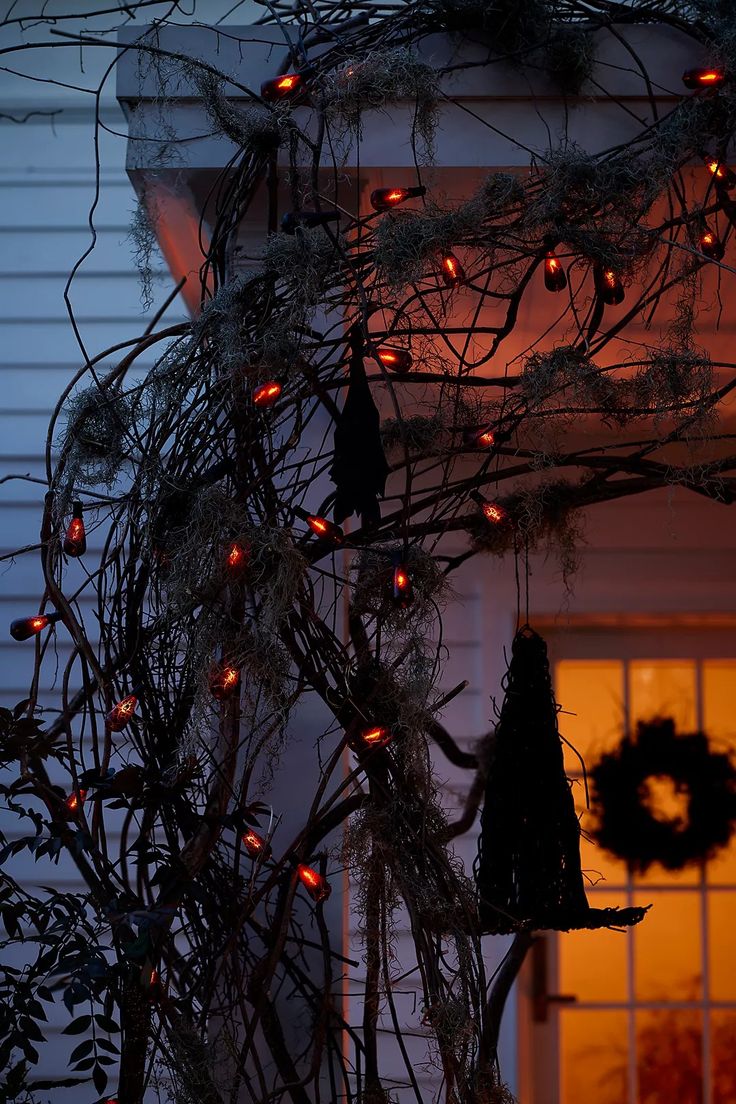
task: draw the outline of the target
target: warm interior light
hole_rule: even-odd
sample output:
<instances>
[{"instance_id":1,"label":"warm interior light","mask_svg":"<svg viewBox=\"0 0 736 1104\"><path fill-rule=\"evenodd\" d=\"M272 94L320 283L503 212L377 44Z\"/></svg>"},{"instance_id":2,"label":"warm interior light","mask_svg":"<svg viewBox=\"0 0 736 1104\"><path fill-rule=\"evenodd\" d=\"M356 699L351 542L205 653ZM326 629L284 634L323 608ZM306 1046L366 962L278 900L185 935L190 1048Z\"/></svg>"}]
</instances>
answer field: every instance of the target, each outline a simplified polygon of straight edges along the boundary
<instances>
[{"instance_id":1,"label":"warm interior light","mask_svg":"<svg viewBox=\"0 0 736 1104\"><path fill-rule=\"evenodd\" d=\"M256 858L267 854L267 846L265 841L258 833L251 829L249 829L240 837L247 854L252 858Z\"/></svg>"},{"instance_id":2,"label":"warm interior light","mask_svg":"<svg viewBox=\"0 0 736 1104\"><path fill-rule=\"evenodd\" d=\"M81 502L74 502L72 519L66 531L63 547L65 554L74 558L83 555L86 551L86 535L83 517L83 510Z\"/></svg>"},{"instance_id":3,"label":"warm interior light","mask_svg":"<svg viewBox=\"0 0 736 1104\"><path fill-rule=\"evenodd\" d=\"M413 187L405 187L383 188L376 189L371 193L370 202L373 209L379 212L387 210L400 204L411 198L419 197L426 194L426 189L423 185Z\"/></svg>"},{"instance_id":4,"label":"warm interior light","mask_svg":"<svg viewBox=\"0 0 736 1104\"><path fill-rule=\"evenodd\" d=\"M282 392L282 385L277 381L270 381L255 388L252 395L254 405L261 407L267 407L271 405L278 399Z\"/></svg>"},{"instance_id":5,"label":"warm interior light","mask_svg":"<svg viewBox=\"0 0 736 1104\"><path fill-rule=\"evenodd\" d=\"M114 732L120 731L127 725L134 715L138 699L133 693L121 699L106 716L106 725L109 731Z\"/></svg>"},{"instance_id":6,"label":"warm interior light","mask_svg":"<svg viewBox=\"0 0 736 1104\"><path fill-rule=\"evenodd\" d=\"M380 363L385 367L393 371L400 372L408 371L412 365L412 355L408 350L404 349L386 346L378 349L376 356Z\"/></svg>"},{"instance_id":7,"label":"warm interior light","mask_svg":"<svg viewBox=\"0 0 736 1104\"><path fill-rule=\"evenodd\" d=\"M563 267L559 259L551 249L546 255L544 262L544 280L546 289L553 292L558 292L564 289L567 285L567 278Z\"/></svg>"},{"instance_id":8,"label":"warm interior light","mask_svg":"<svg viewBox=\"0 0 736 1104\"><path fill-rule=\"evenodd\" d=\"M344 537L344 533L342 528L321 517L309 515L306 519L308 525L313 532L319 537L330 540L337 544L343 543Z\"/></svg>"},{"instance_id":9,"label":"warm interior light","mask_svg":"<svg viewBox=\"0 0 736 1104\"><path fill-rule=\"evenodd\" d=\"M331 887L327 881L317 872L309 866L300 863L297 868L297 874L305 888L314 901L318 903L327 899L331 892Z\"/></svg>"},{"instance_id":10,"label":"warm interior light","mask_svg":"<svg viewBox=\"0 0 736 1104\"><path fill-rule=\"evenodd\" d=\"M465 278L465 273L456 256L451 253L447 253L442 259L442 274L445 284L449 286L455 286L463 282Z\"/></svg>"},{"instance_id":11,"label":"warm interior light","mask_svg":"<svg viewBox=\"0 0 736 1104\"><path fill-rule=\"evenodd\" d=\"M477 444L486 447L493 445L495 438L493 431L489 430L485 430L476 437Z\"/></svg>"},{"instance_id":12,"label":"warm interior light","mask_svg":"<svg viewBox=\"0 0 736 1104\"><path fill-rule=\"evenodd\" d=\"M229 665L225 665L215 670L210 677L210 690L214 698L219 701L224 700L234 695L239 686L240 680L240 673L239 669Z\"/></svg>"},{"instance_id":13,"label":"warm interior light","mask_svg":"<svg viewBox=\"0 0 736 1104\"><path fill-rule=\"evenodd\" d=\"M695 68L684 71L682 79L684 84L688 89L696 89L704 87L718 87L725 81L725 70L714 67L712 68Z\"/></svg>"}]
</instances>

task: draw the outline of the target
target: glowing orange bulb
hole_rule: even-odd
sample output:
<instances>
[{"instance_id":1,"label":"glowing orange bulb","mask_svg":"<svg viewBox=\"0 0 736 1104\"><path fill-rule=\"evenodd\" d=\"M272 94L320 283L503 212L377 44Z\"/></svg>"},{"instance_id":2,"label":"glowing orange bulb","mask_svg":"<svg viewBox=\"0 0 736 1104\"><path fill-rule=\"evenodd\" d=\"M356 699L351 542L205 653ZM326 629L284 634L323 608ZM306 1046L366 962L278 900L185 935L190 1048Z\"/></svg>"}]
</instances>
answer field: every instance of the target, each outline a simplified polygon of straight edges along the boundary
<instances>
[{"instance_id":1,"label":"glowing orange bulb","mask_svg":"<svg viewBox=\"0 0 736 1104\"><path fill-rule=\"evenodd\" d=\"M596 265L594 272L594 278L597 294L605 305L618 305L624 300L625 294L623 284L619 275L613 270Z\"/></svg>"},{"instance_id":2,"label":"glowing orange bulb","mask_svg":"<svg viewBox=\"0 0 736 1104\"><path fill-rule=\"evenodd\" d=\"M246 851L249 856L254 859L260 856L268 857L267 856L269 850L265 840L257 833L253 830L249 829L241 836L241 840Z\"/></svg>"},{"instance_id":3,"label":"glowing orange bulb","mask_svg":"<svg viewBox=\"0 0 736 1104\"><path fill-rule=\"evenodd\" d=\"M227 572L231 577L235 578L239 577L248 566L249 558L249 549L236 542L232 542L228 547L225 562Z\"/></svg>"},{"instance_id":4,"label":"glowing orange bulb","mask_svg":"<svg viewBox=\"0 0 736 1104\"><path fill-rule=\"evenodd\" d=\"M495 434L490 430L486 430L477 437L477 444L484 446L492 446L495 440Z\"/></svg>"},{"instance_id":5,"label":"glowing orange bulb","mask_svg":"<svg viewBox=\"0 0 736 1104\"><path fill-rule=\"evenodd\" d=\"M718 87L725 81L725 71L717 68L695 68L684 71L682 78L683 82L688 89L697 89L703 87Z\"/></svg>"},{"instance_id":6,"label":"glowing orange bulb","mask_svg":"<svg viewBox=\"0 0 736 1104\"><path fill-rule=\"evenodd\" d=\"M383 347L378 349L377 354L377 358L382 365L394 371L399 372L408 371L412 365L412 358L411 354L408 350L391 347Z\"/></svg>"},{"instance_id":7,"label":"glowing orange bulb","mask_svg":"<svg viewBox=\"0 0 736 1104\"><path fill-rule=\"evenodd\" d=\"M361 734L361 738L365 744L371 747L377 747L384 746L390 742L392 738L391 730L387 727L383 726L377 726L364 730Z\"/></svg>"},{"instance_id":8,"label":"glowing orange bulb","mask_svg":"<svg viewBox=\"0 0 736 1104\"><path fill-rule=\"evenodd\" d=\"M278 399L282 392L282 385L277 381L268 381L253 390L252 398L254 405L265 408L273 404Z\"/></svg>"},{"instance_id":9,"label":"glowing orange bulb","mask_svg":"<svg viewBox=\"0 0 736 1104\"><path fill-rule=\"evenodd\" d=\"M344 540L344 533L341 527L334 524L324 518L318 516L308 515L306 521L311 530L319 537L330 540L336 544L341 544Z\"/></svg>"},{"instance_id":10,"label":"glowing orange bulb","mask_svg":"<svg viewBox=\"0 0 736 1104\"><path fill-rule=\"evenodd\" d=\"M728 190L733 189L736 185L736 177L729 167L719 160L712 157L706 157L704 160L707 167L717 184Z\"/></svg>"},{"instance_id":11,"label":"glowing orange bulb","mask_svg":"<svg viewBox=\"0 0 736 1104\"><path fill-rule=\"evenodd\" d=\"M130 694L117 703L110 712L106 715L106 725L109 731L114 732L120 731L127 725L134 715L138 699L135 694Z\"/></svg>"},{"instance_id":12,"label":"glowing orange bulb","mask_svg":"<svg viewBox=\"0 0 736 1104\"><path fill-rule=\"evenodd\" d=\"M85 800L87 794L87 790L81 789L79 791L71 794L65 801L65 805L69 813L75 814L81 807Z\"/></svg>"},{"instance_id":13,"label":"glowing orange bulb","mask_svg":"<svg viewBox=\"0 0 736 1104\"><path fill-rule=\"evenodd\" d=\"M17 641L24 641L36 635L48 626L56 624L61 618L61 614L57 613L51 613L44 615L35 615L30 617L17 619L11 622L10 629L10 636Z\"/></svg>"},{"instance_id":14,"label":"glowing orange bulb","mask_svg":"<svg viewBox=\"0 0 736 1104\"><path fill-rule=\"evenodd\" d=\"M698 245L702 253L710 259L718 261L722 259L724 255L725 249L723 244L712 230L706 226L704 226L698 238Z\"/></svg>"},{"instance_id":15,"label":"glowing orange bulb","mask_svg":"<svg viewBox=\"0 0 736 1104\"><path fill-rule=\"evenodd\" d=\"M392 595L393 603L399 608L405 609L409 607L413 600L413 588L411 579L406 569L403 565L397 565L394 570L393 577L393 590Z\"/></svg>"},{"instance_id":16,"label":"glowing orange bulb","mask_svg":"<svg viewBox=\"0 0 736 1104\"><path fill-rule=\"evenodd\" d=\"M463 282L465 278L465 273L456 256L451 253L447 253L442 259L442 274L444 282L448 286L455 286Z\"/></svg>"},{"instance_id":17,"label":"glowing orange bulb","mask_svg":"<svg viewBox=\"0 0 736 1104\"><path fill-rule=\"evenodd\" d=\"M567 285L567 278L561 263L553 251L548 251L545 257L544 266L544 280L546 289L553 292L558 292L564 289Z\"/></svg>"},{"instance_id":18,"label":"glowing orange bulb","mask_svg":"<svg viewBox=\"0 0 736 1104\"><path fill-rule=\"evenodd\" d=\"M263 82L261 86L261 97L265 100L273 102L284 99L294 99L304 91L304 80L300 74L285 74L279 77Z\"/></svg>"},{"instance_id":19,"label":"glowing orange bulb","mask_svg":"<svg viewBox=\"0 0 736 1104\"><path fill-rule=\"evenodd\" d=\"M331 892L331 887L327 881L317 872L309 866L300 863L297 868L297 873L299 878L309 894L315 902L319 903L325 901L329 896Z\"/></svg>"},{"instance_id":20,"label":"glowing orange bulb","mask_svg":"<svg viewBox=\"0 0 736 1104\"><path fill-rule=\"evenodd\" d=\"M508 516L506 511L499 503L484 501L481 508L484 515L488 520L494 524L500 523L506 520Z\"/></svg>"},{"instance_id":21,"label":"glowing orange bulb","mask_svg":"<svg viewBox=\"0 0 736 1104\"><path fill-rule=\"evenodd\" d=\"M419 197L426 194L426 188L422 186L409 187L381 188L373 190L370 197L370 202L373 209L379 212L387 210L411 198Z\"/></svg>"},{"instance_id":22,"label":"glowing orange bulb","mask_svg":"<svg viewBox=\"0 0 736 1104\"><path fill-rule=\"evenodd\" d=\"M81 502L74 502L72 519L67 529L63 545L63 549L66 555L75 558L84 554L86 550L86 535Z\"/></svg>"},{"instance_id":23,"label":"glowing orange bulb","mask_svg":"<svg viewBox=\"0 0 736 1104\"><path fill-rule=\"evenodd\" d=\"M214 698L219 701L225 700L233 695L238 689L240 681L240 670L230 665L225 665L213 671L210 678L210 690Z\"/></svg>"}]
</instances>

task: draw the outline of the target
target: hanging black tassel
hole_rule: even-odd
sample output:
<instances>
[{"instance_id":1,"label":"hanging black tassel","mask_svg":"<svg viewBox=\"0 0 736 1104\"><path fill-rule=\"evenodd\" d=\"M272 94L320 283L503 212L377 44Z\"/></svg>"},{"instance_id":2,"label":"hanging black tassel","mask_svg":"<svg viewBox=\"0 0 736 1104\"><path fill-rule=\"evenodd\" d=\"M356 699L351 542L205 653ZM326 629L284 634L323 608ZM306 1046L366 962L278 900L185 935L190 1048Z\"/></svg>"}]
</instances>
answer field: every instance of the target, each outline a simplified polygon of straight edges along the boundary
<instances>
[{"instance_id":1,"label":"hanging black tassel","mask_svg":"<svg viewBox=\"0 0 736 1104\"><path fill-rule=\"evenodd\" d=\"M334 459L330 475L337 489L333 513L335 522L339 524L354 513L361 516L363 524L369 526L380 522L379 496L384 494L388 467L380 436L380 417L372 397L365 372L363 356L364 342L360 327L353 326L349 335L351 352L349 385L345 402L334 432Z\"/></svg>"},{"instance_id":2,"label":"hanging black tassel","mask_svg":"<svg viewBox=\"0 0 736 1104\"><path fill-rule=\"evenodd\" d=\"M554 696L545 641L527 625L514 638L510 665L505 680L505 695L496 732L495 751L488 775L475 873L478 891L481 930L494 933L507 933L525 929L568 929L632 925L642 920L646 908L590 909L586 898L580 859L580 827L569 782L564 771L562 746L557 725L558 708Z\"/></svg>"}]
</instances>

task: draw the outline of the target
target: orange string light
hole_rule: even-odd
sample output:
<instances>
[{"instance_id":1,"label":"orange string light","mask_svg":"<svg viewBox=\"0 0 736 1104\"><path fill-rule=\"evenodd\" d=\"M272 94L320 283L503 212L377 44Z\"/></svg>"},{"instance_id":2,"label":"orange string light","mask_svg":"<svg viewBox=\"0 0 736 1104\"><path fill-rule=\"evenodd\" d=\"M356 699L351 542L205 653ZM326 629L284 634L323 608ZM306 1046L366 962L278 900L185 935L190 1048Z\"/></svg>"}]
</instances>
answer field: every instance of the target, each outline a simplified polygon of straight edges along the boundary
<instances>
[{"instance_id":1,"label":"orange string light","mask_svg":"<svg viewBox=\"0 0 736 1104\"><path fill-rule=\"evenodd\" d=\"M88 791L84 789L80 789L67 797L64 803L69 813L76 814L84 803Z\"/></svg>"},{"instance_id":2,"label":"orange string light","mask_svg":"<svg viewBox=\"0 0 736 1104\"><path fill-rule=\"evenodd\" d=\"M725 80L725 71L717 67L709 68L694 68L687 70L683 74L682 79L686 88L694 90L702 88L716 88L723 84Z\"/></svg>"},{"instance_id":3,"label":"orange string light","mask_svg":"<svg viewBox=\"0 0 736 1104\"><path fill-rule=\"evenodd\" d=\"M442 274L444 282L448 286L456 286L462 283L465 279L465 273L457 257L453 253L448 253L442 259Z\"/></svg>"},{"instance_id":4,"label":"orange string light","mask_svg":"<svg viewBox=\"0 0 736 1104\"><path fill-rule=\"evenodd\" d=\"M295 99L302 95L305 90L304 79L300 74L290 73L262 82L260 92L261 98L270 102L284 100Z\"/></svg>"},{"instance_id":5,"label":"orange string light","mask_svg":"<svg viewBox=\"0 0 736 1104\"><path fill-rule=\"evenodd\" d=\"M409 607L413 600L413 587L410 575L404 565L399 564L395 567L393 575L393 587L392 596L394 604L398 607L404 609Z\"/></svg>"},{"instance_id":6,"label":"orange string light","mask_svg":"<svg viewBox=\"0 0 736 1104\"><path fill-rule=\"evenodd\" d=\"M241 836L241 840L246 851L249 856L254 859L262 856L266 858L268 850L266 842L258 833L251 829L249 829Z\"/></svg>"},{"instance_id":7,"label":"orange string light","mask_svg":"<svg viewBox=\"0 0 736 1104\"><path fill-rule=\"evenodd\" d=\"M322 517L313 515L309 515L306 519L307 524L312 531L319 537L329 540L336 544L341 544L344 540L344 533L341 527L334 524Z\"/></svg>"},{"instance_id":8,"label":"orange string light","mask_svg":"<svg viewBox=\"0 0 736 1104\"><path fill-rule=\"evenodd\" d=\"M210 691L215 699L219 701L225 700L233 696L238 690L240 682L240 670L233 666L225 665L220 668L214 670L210 678Z\"/></svg>"},{"instance_id":9,"label":"orange string light","mask_svg":"<svg viewBox=\"0 0 736 1104\"><path fill-rule=\"evenodd\" d=\"M546 255L544 262L544 282L547 290L553 292L558 292L564 289L567 285L567 278L563 266L553 250L549 250Z\"/></svg>"},{"instance_id":10,"label":"orange string light","mask_svg":"<svg viewBox=\"0 0 736 1104\"><path fill-rule=\"evenodd\" d=\"M325 901L330 895L331 891L331 887L327 881L316 871L312 868L304 864L297 865L297 873L299 878L309 894L315 902L319 903Z\"/></svg>"},{"instance_id":11,"label":"orange string light","mask_svg":"<svg viewBox=\"0 0 736 1104\"><path fill-rule=\"evenodd\" d=\"M412 358L411 354L408 350L386 346L378 349L376 356L380 363L385 367L396 372L404 372L409 370L412 365Z\"/></svg>"},{"instance_id":12,"label":"orange string light","mask_svg":"<svg viewBox=\"0 0 736 1104\"><path fill-rule=\"evenodd\" d=\"M282 385L277 381L269 381L255 388L252 394L252 401L257 407L264 408L268 407L275 403L282 393Z\"/></svg>"},{"instance_id":13,"label":"orange string light","mask_svg":"<svg viewBox=\"0 0 736 1104\"><path fill-rule=\"evenodd\" d=\"M83 516L83 508L81 502L74 502L72 519L66 531L63 547L65 554L73 558L83 555L86 551L86 534Z\"/></svg>"},{"instance_id":14,"label":"orange string light","mask_svg":"<svg viewBox=\"0 0 736 1104\"><path fill-rule=\"evenodd\" d=\"M24 641L36 635L48 626L56 624L61 618L61 613L38 614L30 617L17 619L10 623L10 636L17 641Z\"/></svg>"},{"instance_id":15,"label":"orange string light","mask_svg":"<svg viewBox=\"0 0 736 1104\"><path fill-rule=\"evenodd\" d=\"M106 716L106 726L109 731L114 732L119 732L128 724L135 714L135 710L138 700L136 694L130 694L120 700Z\"/></svg>"}]
</instances>

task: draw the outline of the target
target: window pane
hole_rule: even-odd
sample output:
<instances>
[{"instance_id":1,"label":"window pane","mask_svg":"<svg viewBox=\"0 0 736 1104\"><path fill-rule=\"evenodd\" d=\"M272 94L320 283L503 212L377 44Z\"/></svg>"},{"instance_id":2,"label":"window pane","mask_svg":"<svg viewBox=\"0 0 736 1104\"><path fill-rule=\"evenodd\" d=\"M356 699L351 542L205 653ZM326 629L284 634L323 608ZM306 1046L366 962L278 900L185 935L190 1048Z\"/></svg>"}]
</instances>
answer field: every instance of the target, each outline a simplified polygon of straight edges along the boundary
<instances>
[{"instance_id":1,"label":"window pane","mask_svg":"<svg viewBox=\"0 0 736 1104\"><path fill-rule=\"evenodd\" d=\"M710 967L710 986L712 1000L736 1001L736 892L713 891L708 897L708 912Z\"/></svg>"},{"instance_id":2,"label":"window pane","mask_svg":"<svg viewBox=\"0 0 736 1104\"><path fill-rule=\"evenodd\" d=\"M695 1010L657 1010L637 1013L637 1046L638 1104L686 1104L699 1104L702 1099L702 1014Z\"/></svg>"},{"instance_id":3,"label":"window pane","mask_svg":"<svg viewBox=\"0 0 736 1104\"><path fill-rule=\"evenodd\" d=\"M641 1001L686 1001L700 999L702 990L700 895L694 891L654 891L640 892L634 896L637 905L652 904L652 908L634 931L636 998Z\"/></svg>"},{"instance_id":4,"label":"window pane","mask_svg":"<svg viewBox=\"0 0 736 1104\"><path fill-rule=\"evenodd\" d=\"M628 1017L627 1012L564 1009L560 1014L562 1104L581 1104L586 1101L592 1104L626 1104L627 1095Z\"/></svg>"},{"instance_id":5,"label":"window pane","mask_svg":"<svg viewBox=\"0 0 736 1104\"><path fill-rule=\"evenodd\" d=\"M560 971L560 992L575 995L580 1002L625 1002L628 997L627 974L627 934L606 929L598 931L577 931L566 933L559 939ZM600 908L624 905L623 895L597 891L588 893L591 906Z\"/></svg>"},{"instance_id":6,"label":"window pane","mask_svg":"<svg viewBox=\"0 0 736 1104\"><path fill-rule=\"evenodd\" d=\"M736 1099L736 1011L719 1011L711 1013L712 1080L713 1086L713 1104L732 1104Z\"/></svg>"},{"instance_id":7,"label":"window pane","mask_svg":"<svg viewBox=\"0 0 736 1104\"><path fill-rule=\"evenodd\" d=\"M703 663L702 676L703 708L703 727L717 750L726 745L736 752L736 714L734 710L734 700L736 688L736 660L708 660ZM736 839L722 851L707 865L708 882L719 884L736 884Z\"/></svg>"},{"instance_id":8,"label":"window pane","mask_svg":"<svg viewBox=\"0 0 736 1104\"><path fill-rule=\"evenodd\" d=\"M693 732L696 727L696 661L676 660L633 660L629 666L629 688L631 725L633 731L637 721L661 717L672 717L681 732ZM700 881L700 868L695 864L677 872L669 871L655 863L644 875L637 875L634 880L641 885L667 884L694 885ZM665 779L653 780L651 797L659 813L665 818L676 815L680 810L677 797Z\"/></svg>"},{"instance_id":9,"label":"window pane","mask_svg":"<svg viewBox=\"0 0 736 1104\"><path fill-rule=\"evenodd\" d=\"M705 660L702 667L703 719L704 728L708 735L715 740L728 743L732 748L736 748L736 715L734 711L734 693L736 689L736 660Z\"/></svg>"},{"instance_id":10,"label":"window pane","mask_svg":"<svg viewBox=\"0 0 736 1104\"><path fill-rule=\"evenodd\" d=\"M633 660L629 666L629 699L632 727L640 720L647 720L657 716L672 717L680 731L694 731L696 727L696 670L694 661L676 660L647 660Z\"/></svg>"},{"instance_id":11,"label":"window pane","mask_svg":"<svg viewBox=\"0 0 736 1104\"><path fill-rule=\"evenodd\" d=\"M606 750L616 745L621 737L623 725L623 663L613 660L566 660L556 663L556 697L563 710L558 720L561 733L577 750L587 763ZM569 773L580 773L580 761L570 748L565 747L565 764Z\"/></svg>"}]
</instances>

